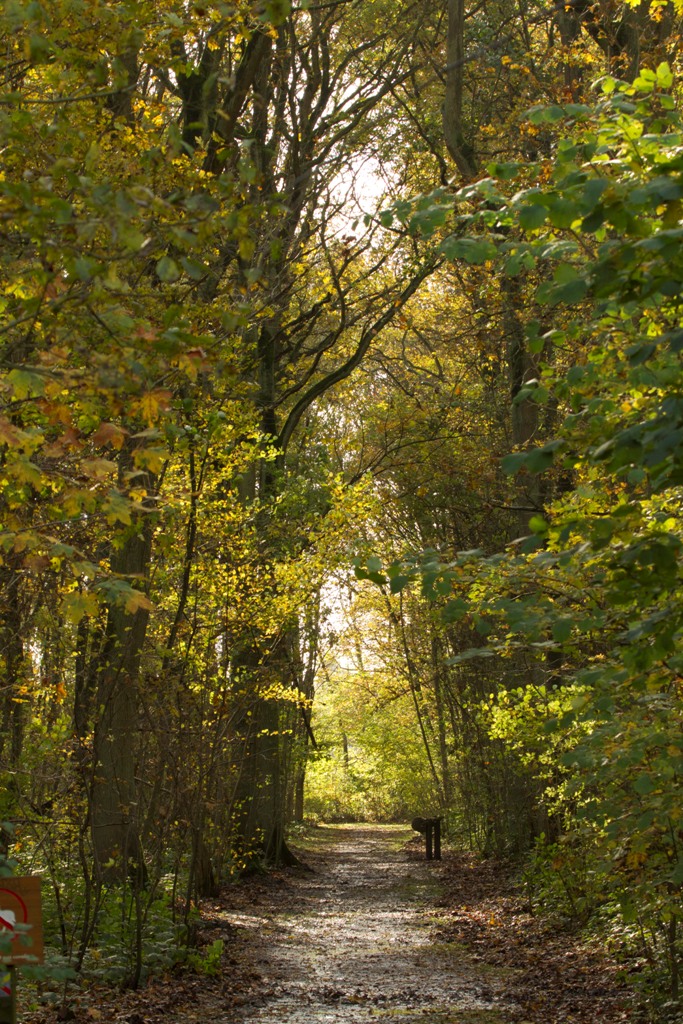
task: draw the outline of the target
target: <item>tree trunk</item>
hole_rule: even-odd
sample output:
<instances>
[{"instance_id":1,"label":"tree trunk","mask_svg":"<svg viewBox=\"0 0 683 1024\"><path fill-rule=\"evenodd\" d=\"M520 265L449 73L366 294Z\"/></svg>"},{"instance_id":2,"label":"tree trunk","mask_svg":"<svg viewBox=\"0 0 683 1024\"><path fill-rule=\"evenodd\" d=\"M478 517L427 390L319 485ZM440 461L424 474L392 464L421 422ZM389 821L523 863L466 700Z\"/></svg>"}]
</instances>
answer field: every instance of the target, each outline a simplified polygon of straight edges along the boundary
<instances>
[{"instance_id":1,"label":"tree trunk","mask_svg":"<svg viewBox=\"0 0 683 1024\"><path fill-rule=\"evenodd\" d=\"M476 176L478 164L473 143L466 135L463 120L463 75L465 63L464 44L465 6L464 0L448 0L448 28L446 58L446 84L443 111L443 129L446 146L462 177L466 181Z\"/></svg>"},{"instance_id":2,"label":"tree trunk","mask_svg":"<svg viewBox=\"0 0 683 1024\"><path fill-rule=\"evenodd\" d=\"M443 809L447 811L451 807L452 797L452 789L447 738L447 732L446 709L444 703L443 690L441 674L443 670L444 656L437 638L433 636L431 644L431 654L434 694L435 710L437 721L441 775L442 779Z\"/></svg>"},{"instance_id":3,"label":"tree trunk","mask_svg":"<svg viewBox=\"0 0 683 1024\"><path fill-rule=\"evenodd\" d=\"M2 697L0 731L0 754L11 764L16 764L22 752L25 723L23 688L27 669L22 632L23 617L19 589L22 576L10 560L2 570L0 582L0 593L2 597L2 608L0 612L0 690Z\"/></svg>"},{"instance_id":4,"label":"tree trunk","mask_svg":"<svg viewBox=\"0 0 683 1024\"><path fill-rule=\"evenodd\" d=\"M145 870L138 832L138 807L135 774L136 738L138 731L138 683L141 658L149 616L147 606L129 610L123 603L112 604L108 608L104 645L96 667L97 679L91 796L91 824L96 876L105 883L122 882L128 875L137 885L145 882ZM151 554L151 525L148 519L139 517L126 532L121 548L113 551L111 558L112 573L124 579L133 579L138 584L147 578ZM131 465L130 452L124 448L120 462L121 474Z\"/></svg>"}]
</instances>

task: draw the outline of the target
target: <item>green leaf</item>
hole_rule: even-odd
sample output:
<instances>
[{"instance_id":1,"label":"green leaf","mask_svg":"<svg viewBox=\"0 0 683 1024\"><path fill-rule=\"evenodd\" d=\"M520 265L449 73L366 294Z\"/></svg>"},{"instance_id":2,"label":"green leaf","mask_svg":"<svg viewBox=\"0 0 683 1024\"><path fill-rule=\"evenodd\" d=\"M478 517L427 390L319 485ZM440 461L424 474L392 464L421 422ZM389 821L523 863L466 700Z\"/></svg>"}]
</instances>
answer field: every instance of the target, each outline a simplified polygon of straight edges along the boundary
<instances>
[{"instance_id":1,"label":"green leaf","mask_svg":"<svg viewBox=\"0 0 683 1024\"><path fill-rule=\"evenodd\" d=\"M656 75L649 69L644 68L638 76L633 80L633 87L640 92L647 93L652 92L656 83Z\"/></svg>"},{"instance_id":2,"label":"green leaf","mask_svg":"<svg viewBox=\"0 0 683 1024\"><path fill-rule=\"evenodd\" d=\"M32 34L28 40L27 50L30 63L34 65L47 63L50 59L54 51L53 46L48 36L44 34Z\"/></svg>"},{"instance_id":3,"label":"green leaf","mask_svg":"<svg viewBox=\"0 0 683 1024\"><path fill-rule=\"evenodd\" d=\"M12 389L15 399L22 400L28 397L41 396L44 392L47 379L43 376L30 370L18 369L11 369L7 375L7 379Z\"/></svg>"},{"instance_id":4,"label":"green leaf","mask_svg":"<svg viewBox=\"0 0 683 1024\"><path fill-rule=\"evenodd\" d=\"M441 618L446 623L453 623L459 621L469 612L469 604L461 598L456 598L449 601L444 607L441 612Z\"/></svg>"},{"instance_id":5,"label":"green leaf","mask_svg":"<svg viewBox=\"0 0 683 1024\"><path fill-rule=\"evenodd\" d=\"M559 643L565 643L570 637L572 632L573 622L570 618L560 618L555 621L552 626L552 633L553 639Z\"/></svg>"},{"instance_id":6,"label":"green leaf","mask_svg":"<svg viewBox=\"0 0 683 1024\"><path fill-rule=\"evenodd\" d=\"M84 282L91 281L102 269L102 265L90 257L79 257L73 261L73 272L78 279Z\"/></svg>"},{"instance_id":7,"label":"green leaf","mask_svg":"<svg viewBox=\"0 0 683 1024\"><path fill-rule=\"evenodd\" d=\"M526 230L534 230L540 228L545 222L548 216L548 210L543 206L538 204L524 206L520 210L518 216L518 220L521 227Z\"/></svg>"},{"instance_id":8,"label":"green leaf","mask_svg":"<svg viewBox=\"0 0 683 1024\"><path fill-rule=\"evenodd\" d=\"M593 211L584 217L581 223L581 230L585 233L594 233L601 228L605 221L606 213L605 208L601 205L597 205Z\"/></svg>"},{"instance_id":9,"label":"green leaf","mask_svg":"<svg viewBox=\"0 0 683 1024\"><path fill-rule=\"evenodd\" d=\"M656 81L658 88L665 90L670 89L673 84L674 79L669 64L665 62L661 62L656 69Z\"/></svg>"},{"instance_id":10,"label":"green leaf","mask_svg":"<svg viewBox=\"0 0 683 1024\"><path fill-rule=\"evenodd\" d=\"M156 269L157 275L162 282L167 283L172 283L178 280L181 275L181 270L173 259L168 256L164 256L157 262Z\"/></svg>"},{"instance_id":11,"label":"green leaf","mask_svg":"<svg viewBox=\"0 0 683 1024\"><path fill-rule=\"evenodd\" d=\"M518 176L519 172L525 165L518 162L505 162L503 163L490 163L486 168L488 174L497 179L505 181L512 180Z\"/></svg>"},{"instance_id":12,"label":"green leaf","mask_svg":"<svg viewBox=\"0 0 683 1024\"><path fill-rule=\"evenodd\" d=\"M683 857L677 861L677 862L670 874L669 878L672 883L677 886L683 886Z\"/></svg>"},{"instance_id":13,"label":"green leaf","mask_svg":"<svg viewBox=\"0 0 683 1024\"><path fill-rule=\"evenodd\" d=\"M640 795L645 796L651 794L657 787L651 776L647 774L642 774L633 782L633 789Z\"/></svg>"},{"instance_id":14,"label":"green leaf","mask_svg":"<svg viewBox=\"0 0 683 1024\"><path fill-rule=\"evenodd\" d=\"M672 352L677 353L683 351L683 329L677 329L666 333L656 340L661 341L667 341Z\"/></svg>"},{"instance_id":15,"label":"green leaf","mask_svg":"<svg viewBox=\"0 0 683 1024\"><path fill-rule=\"evenodd\" d=\"M501 467L503 472L508 475L514 475L522 469L526 465L527 452L510 453L501 460Z\"/></svg>"},{"instance_id":16,"label":"green leaf","mask_svg":"<svg viewBox=\"0 0 683 1024\"><path fill-rule=\"evenodd\" d=\"M282 25L291 12L291 4L290 0L265 0L260 7L259 21L275 26Z\"/></svg>"},{"instance_id":17,"label":"green leaf","mask_svg":"<svg viewBox=\"0 0 683 1024\"><path fill-rule=\"evenodd\" d=\"M207 270L205 266L197 260L183 256L180 259L180 264L187 275L194 281L202 280L207 272Z\"/></svg>"},{"instance_id":18,"label":"green leaf","mask_svg":"<svg viewBox=\"0 0 683 1024\"><path fill-rule=\"evenodd\" d=\"M637 345L629 346L626 350L626 354L630 364L633 366L639 366L646 362L652 354L656 352L658 346L656 342L646 343L640 341Z\"/></svg>"},{"instance_id":19,"label":"green leaf","mask_svg":"<svg viewBox=\"0 0 683 1024\"><path fill-rule=\"evenodd\" d=\"M549 106L537 106L528 110L527 115L532 124L540 125L541 124L550 124L555 123L561 120L566 116L564 108L557 105Z\"/></svg>"},{"instance_id":20,"label":"green leaf","mask_svg":"<svg viewBox=\"0 0 683 1024\"><path fill-rule=\"evenodd\" d=\"M539 286L536 293L537 301L542 304L554 306L560 303L571 305L578 303L585 298L588 292L588 282L576 269L564 263L556 272L554 281L545 283Z\"/></svg>"},{"instance_id":21,"label":"green leaf","mask_svg":"<svg viewBox=\"0 0 683 1024\"><path fill-rule=\"evenodd\" d=\"M520 249L511 255L504 265L504 271L507 275L512 277L517 275L523 269L530 270L534 268L536 260L533 254L526 249Z\"/></svg>"},{"instance_id":22,"label":"green leaf","mask_svg":"<svg viewBox=\"0 0 683 1024\"><path fill-rule=\"evenodd\" d=\"M474 237L460 237L452 236L441 242L440 251L449 259L462 259L471 264L477 265L496 258L498 252L496 246L489 239Z\"/></svg>"},{"instance_id":23,"label":"green leaf","mask_svg":"<svg viewBox=\"0 0 683 1024\"><path fill-rule=\"evenodd\" d=\"M537 474L545 471L551 467L554 461L557 451L563 446L564 442L560 440L555 440L548 443L541 448L530 450L526 456L526 467L530 473Z\"/></svg>"},{"instance_id":24,"label":"green leaf","mask_svg":"<svg viewBox=\"0 0 683 1024\"><path fill-rule=\"evenodd\" d=\"M593 210L600 201L604 193L608 186L608 180L603 177L597 177L595 178L589 178L584 185L581 200L581 207L583 212L587 213Z\"/></svg>"},{"instance_id":25,"label":"green leaf","mask_svg":"<svg viewBox=\"0 0 683 1024\"><path fill-rule=\"evenodd\" d=\"M574 222L580 219L582 215L581 209L578 203L571 199L560 197L553 197L548 206L547 216L550 222L554 227L561 228L570 228Z\"/></svg>"},{"instance_id":26,"label":"green leaf","mask_svg":"<svg viewBox=\"0 0 683 1024\"><path fill-rule=\"evenodd\" d=\"M390 577L390 593L395 594L401 592L410 581L410 577L403 575L399 575Z\"/></svg>"},{"instance_id":27,"label":"green leaf","mask_svg":"<svg viewBox=\"0 0 683 1024\"><path fill-rule=\"evenodd\" d=\"M450 211L450 207L447 207L440 203L431 202L423 207L418 206L409 221L409 227L411 231L416 232L425 237L431 237L437 228L443 226Z\"/></svg>"}]
</instances>

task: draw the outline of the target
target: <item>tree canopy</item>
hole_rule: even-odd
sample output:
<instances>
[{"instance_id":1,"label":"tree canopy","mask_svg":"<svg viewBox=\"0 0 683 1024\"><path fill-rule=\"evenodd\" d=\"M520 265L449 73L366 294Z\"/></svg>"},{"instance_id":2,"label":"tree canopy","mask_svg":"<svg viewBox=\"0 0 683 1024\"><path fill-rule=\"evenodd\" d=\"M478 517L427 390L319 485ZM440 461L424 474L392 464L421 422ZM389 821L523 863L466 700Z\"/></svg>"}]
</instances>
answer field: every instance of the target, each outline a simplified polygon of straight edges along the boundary
<instances>
[{"instance_id":1,"label":"tree canopy","mask_svg":"<svg viewBox=\"0 0 683 1024\"><path fill-rule=\"evenodd\" d=\"M49 940L71 970L93 971L92 948L106 946L113 916L128 921L106 970L129 986L181 953L197 899L261 863L291 863L286 830L305 815L409 819L416 812L444 816L453 843L531 863L539 896L582 923L603 913L642 944L660 986L679 999L681 856L681 443L682 133L679 109L680 3L583 3L339 0L330 3L7 0L2 13L0 228L0 768L5 870L36 868L50 879ZM142 934L167 936L146 959Z\"/></svg>"}]
</instances>

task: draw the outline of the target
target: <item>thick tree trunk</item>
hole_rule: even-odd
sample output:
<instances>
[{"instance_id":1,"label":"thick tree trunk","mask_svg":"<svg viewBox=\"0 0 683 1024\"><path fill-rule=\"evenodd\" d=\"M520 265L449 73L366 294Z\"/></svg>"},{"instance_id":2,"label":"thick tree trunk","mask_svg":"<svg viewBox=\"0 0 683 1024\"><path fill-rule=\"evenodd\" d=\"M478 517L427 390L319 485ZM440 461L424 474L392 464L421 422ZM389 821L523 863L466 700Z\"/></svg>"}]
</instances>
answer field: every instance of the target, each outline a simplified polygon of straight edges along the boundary
<instances>
[{"instance_id":1,"label":"thick tree trunk","mask_svg":"<svg viewBox=\"0 0 683 1024\"><path fill-rule=\"evenodd\" d=\"M502 318L507 350L507 358L511 404L510 411L512 443L517 449L532 446L539 432L539 406L529 399L518 399L525 384L537 376L538 369L537 358L529 352L520 311L523 302L517 278L503 278L504 301ZM517 492L517 515L511 531L511 541L527 534L530 516L542 510L541 486L539 476L520 475L516 478Z\"/></svg>"},{"instance_id":2,"label":"thick tree trunk","mask_svg":"<svg viewBox=\"0 0 683 1024\"><path fill-rule=\"evenodd\" d=\"M101 880L109 882L123 880L127 874L141 881L144 871L137 829L137 801L135 777L135 739L138 729L137 684L141 650L145 635L148 613L141 609L131 615L122 609L110 609L107 626L107 641L100 665L96 699L99 714L94 733L94 758L91 794L91 822L96 871Z\"/></svg>"},{"instance_id":3,"label":"thick tree trunk","mask_svg":"<svg viewBox=\"0 0 683 1024\"><path fill-rule=\"evenodd\" d=\"M465 56L464 49L465 7L464 0L448 0L448 28L446 58L447 68L443 112L443 127L446 146L463 179L470 180L476 175L478 166L475 150L472 140L467 137L463 120L463 99Z\"/></svg>"},{"instance_id":4,"label":"thick tree trunk","mask_svg":"<svg viewBox=\"0 0 683 1024\"><path fill-rule=\"evenodd\" d=\"M149 613L145 606L129 611L124 604L111 604L108 610L104 645L96 666L97 679L91 795L91 824L96 876L105 883L122 882L128 875L137 885L145 882L145 871L138 831L138 806L135 776L136 740L138 729L138 678ZM151 531L149 522L144 517L131 526L120 549L115 549L111 557L111 572L124 579L133 579L139 588L148 575L151 552ZM122 473L128 467L131 453L123 451L121 462Z\"/></svg>"},{"instance_id":5,"label":"thick tree trunk","mask_svg":"<svg viewBox=\"0 0 683 1024\"><path fill-rule=\"evenodd\" d=\"M0 580L0 593L2 597L2 607L0 611L0 680L1 708L0 733L0 756L11 764L16 764L22 752L25 723L25 699L22 693L27 668L22 633L23 616L19 592L21 575L9 560L3 571Z\"/></svg>"},{"instance_id":6,"label":"thick tree trunk","mask_svg":"<svg viewBox=\"0 0 683 1024\"><path fill-rule=\"evenodd\" d=\"M235 795L235 828L239 849L247 863L263 859L272 864L288 863L289 857L285 841L286 787L282 769L284 754L282 745L291 742L291 737L282 734L280 701L273 695L267 693L270 684L280 684L285 678L286 667L283 663L281 643L270 643L264 638L263 648L252 648L241 653L235 660L233 671L244 701L241 723L242 750L238 784Z\"/></svg>"}]
</instances>

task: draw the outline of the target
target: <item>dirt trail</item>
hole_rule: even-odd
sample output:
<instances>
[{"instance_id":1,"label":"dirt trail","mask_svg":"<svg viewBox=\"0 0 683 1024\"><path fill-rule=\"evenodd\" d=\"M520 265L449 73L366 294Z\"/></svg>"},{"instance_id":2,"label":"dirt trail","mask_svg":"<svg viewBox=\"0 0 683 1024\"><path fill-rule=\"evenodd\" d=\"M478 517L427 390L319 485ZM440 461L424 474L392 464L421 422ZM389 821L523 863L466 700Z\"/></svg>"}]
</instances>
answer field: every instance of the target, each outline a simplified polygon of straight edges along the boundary
<instances>
[{"instance_id":1,"label":"dirt trail","mask_svg":"<svg viewBox=\"0 0 683 1024\"><path fill-rule=\"evenodd\" d=\"M240 943L253 969L254 984L231 1013L225 1008L215 1024L364 1024L369 1021L397 1020L405 1024L493 1024L507 1019L503 985L496 972L467 964L452 946L439 945L429 937L435 923L429 918L440 891L440 866L406 854L404 847L411 832L393 827L355 826L323 830L329 836L325 851L304 855L314 870L290 875L275 897L265 892L255 905L225 911L222 917L241 932Z\"/></svg>"}]
</instances>

